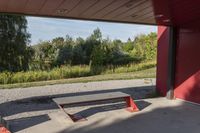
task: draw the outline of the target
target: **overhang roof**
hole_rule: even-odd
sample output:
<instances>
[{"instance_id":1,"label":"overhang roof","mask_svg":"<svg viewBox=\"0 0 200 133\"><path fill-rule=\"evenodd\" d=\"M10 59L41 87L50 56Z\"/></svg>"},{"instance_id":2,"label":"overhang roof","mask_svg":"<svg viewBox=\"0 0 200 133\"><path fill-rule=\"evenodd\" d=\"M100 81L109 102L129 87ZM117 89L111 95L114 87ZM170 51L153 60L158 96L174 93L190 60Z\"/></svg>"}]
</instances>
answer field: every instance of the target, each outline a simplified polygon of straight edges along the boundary
<instances>
[{"instance_id":1,"label":"overhang roof","mask_svg":"<svg viewBox=\"0 0 200 133\"><path fill-rule=\"evenodd\" d=\"M36 16L42 16L64 18L68 18L88 20L109 21L113 22L136 23L156 25L160 24L163 25L179 25L189 22L187 21L192 21L197 20L200 16L200 8L199 10L200 0L0 0L0 12L5 13L23 14L27 15Z\"/></svg>"}]
</instances>

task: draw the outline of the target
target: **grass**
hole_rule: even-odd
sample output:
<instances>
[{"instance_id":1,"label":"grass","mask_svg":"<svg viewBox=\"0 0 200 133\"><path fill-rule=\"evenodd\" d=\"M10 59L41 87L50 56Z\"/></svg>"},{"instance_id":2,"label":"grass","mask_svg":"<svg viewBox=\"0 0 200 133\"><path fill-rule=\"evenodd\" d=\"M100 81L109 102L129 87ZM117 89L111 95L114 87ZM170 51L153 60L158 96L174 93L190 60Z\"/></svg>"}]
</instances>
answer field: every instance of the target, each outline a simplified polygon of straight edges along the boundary
<instances>
[{"instance_id":1,"label":"grass","mask_svg":"<svg viewBox=\"0 0 200 133\"><path fill-rule=\"evenodd\" d=\"M102 73L106 74L119 73L126 73L139 71L144 70L155 67L156 65L156 61L147 61L149 62L144 62L137 64L131 64L126 66L125 64L125 66L121 66L116 68L115 69L114 71L110 70L109 69Z\"/></svg>"},{"instance_id":2,"label":"grass","mask_svg":"<svg viewBox=\"0 0 200 133\"><path fill-rule=\"evenodd\" d=\"M18 72L14 73L10 72L4 72L0 73L0 84L14 84L19 83L36 82L52 80L68 79L71 78L85 77L97 75L107 74L126 73L134 72L144 70L150 68L155 67L156 63L156 61L146 61L148 62L144 62L136 64L130 64L122 66L114 66L116 67L110 66L92 66L90 67L89 65L71 66L63 66L59 68L55 68L51 70L47 71L43 70L45 71L40 70L34 71Z\"/></svg>"},{"instance_id":3,"label":"grass","mask_svg":"<svg viewBox=\"0 0 200 133\"><path fill-rule=\"evenodd\" d=\"M133 79L150 78L155 78L156 76L156 69L154 66L153 68L149 68L144 70L134 72L124 73L123 73L105 74L93 76L84 77L76 78L63 79L57 80L42 81L36 82L19 83L13 84L6 84L0 85L0 89L4 89L19 88L23 88L36 86L40 86L51 85L58 84L75 83L81 83L97 81L112 80L124 80Z\"/></svg>"},{"instance_id":4,"label":"grass","mask_svg":"<svg viewBox=\"0 0 200 133\"><path fill-rule=\"evenodd\" d=\"M0 84L5 84L22 83L30 82L41 81L52 80L65 79L70 78L81 77L90 76L91 74L90 67L86 65L84 66L76 66L70 67L72 66L66 66L59 68L55 68L49 71L42 71L40 70L36 71L18 72L17 73L5 72L0 73Z\"/></svg>"}]
</instances>

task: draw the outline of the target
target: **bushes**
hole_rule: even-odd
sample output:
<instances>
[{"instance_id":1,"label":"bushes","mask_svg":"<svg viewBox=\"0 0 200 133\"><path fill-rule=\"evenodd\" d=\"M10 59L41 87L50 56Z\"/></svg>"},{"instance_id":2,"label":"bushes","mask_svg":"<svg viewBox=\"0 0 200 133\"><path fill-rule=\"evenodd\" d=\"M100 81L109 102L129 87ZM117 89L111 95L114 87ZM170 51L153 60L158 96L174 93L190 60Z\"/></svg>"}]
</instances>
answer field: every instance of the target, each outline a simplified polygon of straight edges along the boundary
<instances>
[{"instance_id":1,"label":"bushes","mask_svg":"<svg viewBox=\"0 0 200 133\"><path fill-rule=\"evenodd\" d=\"M108 70L103 73L105 73L109 74L114 73L123 73L132 72L139 71L154 67L156 66L156 61L147 61L149 62L144 62L136 64L131 64L119 67L117 67L112 70Z\"/></svg>"},{"instance_id":2,"label":"bushes","mask_svg":"<svg viewBox=\"0 0 200 133\"><path fill-rule=\"evenodd\" d=\"M108 74L113 73L122 73L138 71L150 68L155 67L156 63L155 61L148 61L150 62L145 62L137 64L130 64L125 66L117 67L113 68L112 66L105 67L107 66L96 66L95 68L89 69L91 68L87 65L77 66L64 66L59 68L55 68L49 71L37 71L19 72L15 73L7 72L0 73L0 84L4 84L21 83L30 82L41 81L54 80L71 78L82 77L90 76L99 74L103 74L108 73Z\"/></svg>"},{"instance_id":3,"label":"bushes","mask_svg":"<svg viewBox=\"0 0 200 133\"><path fill-rule=\"evenodd\" d=\"M0 84L7 84L11 83L12 75L10 72L4 72L0 74Z\"/></svg>"},{"instance_id":4,"label":"bushes","mask_svg":"<svg viewBox=\"0 0 200 133\"><path fill-rule=\"evenodd\" d=\"M86 76L90 76L91 74L89 66L76 66L72 67L68 66L64 66L66 67L56 68L50 71L37 71L19 72L15 73L7 72L0 73L0 84L4 84L19 83L29 82L40 81L52 80L68 78L81 77Z\"/></svg>"}]
</instances>

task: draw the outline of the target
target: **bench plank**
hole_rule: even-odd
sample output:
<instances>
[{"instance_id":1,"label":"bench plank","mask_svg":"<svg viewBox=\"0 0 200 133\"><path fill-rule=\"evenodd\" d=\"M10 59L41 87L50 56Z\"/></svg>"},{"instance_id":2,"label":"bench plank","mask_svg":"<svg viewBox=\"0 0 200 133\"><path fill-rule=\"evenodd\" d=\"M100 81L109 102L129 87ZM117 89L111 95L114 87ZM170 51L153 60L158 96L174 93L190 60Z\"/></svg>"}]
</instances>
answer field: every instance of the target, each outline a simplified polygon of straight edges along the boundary
<instances>
[{"instance_id":1,"label":"bench plank","mask_svg":"<svg viewBox=\"0 0 200 133\"><path fill-rule=\"evenodd\" d=\"M82 103L96 101L107 100L111 99L115 99L127 97L131 96L125 93L119 92L110 92L112 93L108 93L94 94L88 95L76 96L68 97L54 98L53 101L59 105L67 105L71 104Z\"/></svg>"},{"instance_id":2,"label":"bench plank","mask_svg":"<svg viewBox=\"0 0 200 133\"><path fill-rule=\"evenodd\" d=\"M112 93L107 93L93 94L89 95L75 96L68 97L54 98L53 100L59 107L65 113L75 122L84 120L82 121L88 120L86 119L80 115L74 114L69 114L64 108L65 105L70 105L74 104L87 103L92 102L103 101L115 99L119 99L123 98L126 102L127 106L127 111L132 112L140 111L139 110L137 106L134 102L130 95L129 95L125 93L119 92L110 92Z\"/></svg>"}]
</instances>

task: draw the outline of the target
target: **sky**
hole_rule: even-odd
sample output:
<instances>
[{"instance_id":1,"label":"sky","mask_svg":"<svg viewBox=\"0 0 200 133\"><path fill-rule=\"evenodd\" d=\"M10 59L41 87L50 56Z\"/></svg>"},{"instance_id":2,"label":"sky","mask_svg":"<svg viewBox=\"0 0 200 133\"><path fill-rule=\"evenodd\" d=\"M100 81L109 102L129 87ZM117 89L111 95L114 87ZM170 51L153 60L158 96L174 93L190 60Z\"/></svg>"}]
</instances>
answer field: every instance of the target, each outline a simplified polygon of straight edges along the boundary
<instances>
[{"instance_id":1,"label":"sky","mask_svg":"<svg viewBox=\"0 0 200 133\"><path fill-rule=\"evenodd\" d=\"M27 17L28 23L28 31L31 35L31 45L37 44L40 40L51 40L56 37L66 37L64 36L69 35L74 38L80 37L85 38L86 38L91 34L92 34L93 30L97 28L98 27L101 31L104 39L108 37L113 40L114 39L119 39L123 41L127 41L128 38L134 39L134 37L140 34L147 34L151 32L157 32L157 27L155 26L140 25L132 24L112 23L106 22L83 21L79 20L63 19L48 18L34 17Z\"/></svg>"}]
</instances>

